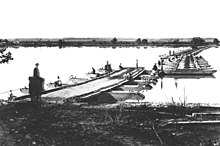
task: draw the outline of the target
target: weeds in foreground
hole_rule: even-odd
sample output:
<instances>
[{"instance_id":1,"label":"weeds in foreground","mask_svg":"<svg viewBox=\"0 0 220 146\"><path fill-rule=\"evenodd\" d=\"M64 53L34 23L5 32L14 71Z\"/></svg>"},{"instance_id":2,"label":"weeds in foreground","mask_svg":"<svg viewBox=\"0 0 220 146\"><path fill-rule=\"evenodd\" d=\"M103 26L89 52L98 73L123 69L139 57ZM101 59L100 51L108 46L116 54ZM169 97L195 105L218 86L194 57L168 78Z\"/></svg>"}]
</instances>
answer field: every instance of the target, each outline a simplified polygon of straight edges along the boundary
<instances>
[{"instance_id":1,"label":"weeds in foreground","mask_svg":"<svg viewBox=\"0 0 220 146\"><path fill-rule=\"evenodd\" d=\"M166 105L171 106L185 107L187 106L187 96L183 96L185 97L179 97L179 102L175 102L173 97L171 97L171 102L170 102Z\"/></svg>"},{"instance_id":2,"label":"weeds in foreground","mask_svg":"<svg viewBox=\"0 0 220 146\"><path fill-rule=\"evenodd\" d=\"M106 115L110 120L110 121L119 125L120 123L124 123L126 120L126 118L123 114L124 106L121 104L119 105L113 110L107 110Z\"/></svg>"},{"instance_id":3,"label":"weeds in foreground","mask_svg":"<svg viewBox=\"0 0 220 146\"><path fill-rule=\"evenodd\" d=\"M164 126L162 122L168 119L173 119L181 117L179 114L183 115L183 111L191 112L194 110L187 106L186 108L181 107L174 104L168 107L154 107L144 106L128 108L126 105L122 104L115 108L104 108L80 107L69 104L57 105L53 105L43 104L42 108L36 109L28 104L16 104L6 107L0 111L0 120L4 121L6 125L10 128L9 134L14 136L16 141L16 145L95 145L137 145L138 141L140 144L165 145L183 145L190 144L197 145L200 143L201 135L198 135L198 130L203 133L205 132L197 127L196 133L192 128L184 127L179 128L175 126Z\"/></svg>"}]
</instances>

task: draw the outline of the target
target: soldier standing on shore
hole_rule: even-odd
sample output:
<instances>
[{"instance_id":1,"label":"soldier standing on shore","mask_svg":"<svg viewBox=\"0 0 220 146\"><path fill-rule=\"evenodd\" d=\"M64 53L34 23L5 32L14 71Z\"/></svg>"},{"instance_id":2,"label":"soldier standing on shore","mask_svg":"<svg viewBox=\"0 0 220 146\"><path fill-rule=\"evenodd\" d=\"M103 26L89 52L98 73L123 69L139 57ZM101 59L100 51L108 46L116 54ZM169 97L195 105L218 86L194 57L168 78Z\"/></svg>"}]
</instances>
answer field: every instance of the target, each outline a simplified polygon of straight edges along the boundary
<instances>
[{"instance_id":1,"label":"soldier standing on shore","mask_svg":"<svg viewBox=\"0 0 220 146\"><path fill-rule=\"evenodd\" d=\"M136 59L136 68L138 68L138 59Z\"/></svg>"},{"instance_id":2,"label":"soldier standing on shore","mask_svg":"<svg viewBox=\"0 0 220 146\"><path fill-rule=\"evenodd\" d=\"M40 63L36 63L35 66L33 74L34 77L40 77L40 73L38 68L39 64Z\"/></svg>"},{"instance_id":3,"label":"soldier standing on shore","mask_svg":"<svg viewBox=\"0 0 220 146\"><path fill-rule=\"evenodd\" d=\"M33 77L29 77L29 92L31 96L31 101L35 103L41 102L41 93L44 89L44 78L40 77L40 73L38 68L39 64L40 63L36 63L35 66L33 73Z\"/></svg>"},{"instance_id":4,"label":"soldier standing on shore","mask_svg":"<svg viewBox=\"0 0 220 146\"><path fill-rule=\"evenodd\" d=\"M92 74L95 74L96 72L94 68L92 66Z\"/></svg>"}]
</instances>

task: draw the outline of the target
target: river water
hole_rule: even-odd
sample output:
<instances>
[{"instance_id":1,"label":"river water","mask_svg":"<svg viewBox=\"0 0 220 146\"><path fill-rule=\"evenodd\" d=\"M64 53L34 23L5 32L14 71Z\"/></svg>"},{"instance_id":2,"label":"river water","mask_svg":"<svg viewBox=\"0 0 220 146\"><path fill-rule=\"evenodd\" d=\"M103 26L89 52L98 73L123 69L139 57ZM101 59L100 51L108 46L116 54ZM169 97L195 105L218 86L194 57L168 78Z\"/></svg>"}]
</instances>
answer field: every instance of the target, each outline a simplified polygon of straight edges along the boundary
<instances>
[{"instance_id":1,"label":"river water","mask_svg":"<svg viewBox=\"0 0 220 146\"><path fill-rule=\"evenodd\" d=\"M153 65L157 62L160 54L168 54L170 50L176 50L187 49L185 48L180 48L176 49L159 47L157 48L152 48L148 47L147 49L143 48L118 48L114 49L110 48L85 47L79 48L69 48L59 49L58 47L50 48L43 47L39 48L22 48L16 49L10 48L6 50L11 52L14 59L7 64L0 64L0 93L5 92L10 90L14 90L13 93L18 96L21 94L18 89L25 86L28 86L28 77L33 75L33 69L38 61L41 76L45 78L45 83L54 82L59 75L63 82L66 82L71 75L78 77L86 77L85 73L91 72L93 67L96 69L103 67L107 61L111 64L113 69L117 69L120 63L125 67L132 67L136 66L136 61L138 58L138 65L146 68L147 69L152 69ZM189 78L185 79L177 78L167 78L159 79L157 84L153 86L153 90L144 91L146 98L144 101L171 102L172 97L175 102L178 102L186 96L186 102L201 103L220 103L219 93L220 81L220 74L218 71L214 74L215 78ZM214 69L219 70L220 66L219 62L220 60L219 56L220 52L219 48L211 48L200 53L200 55L204 57ZM6 99L9 93L0 94L0 98Z\"/></svg>"}]
</instances>

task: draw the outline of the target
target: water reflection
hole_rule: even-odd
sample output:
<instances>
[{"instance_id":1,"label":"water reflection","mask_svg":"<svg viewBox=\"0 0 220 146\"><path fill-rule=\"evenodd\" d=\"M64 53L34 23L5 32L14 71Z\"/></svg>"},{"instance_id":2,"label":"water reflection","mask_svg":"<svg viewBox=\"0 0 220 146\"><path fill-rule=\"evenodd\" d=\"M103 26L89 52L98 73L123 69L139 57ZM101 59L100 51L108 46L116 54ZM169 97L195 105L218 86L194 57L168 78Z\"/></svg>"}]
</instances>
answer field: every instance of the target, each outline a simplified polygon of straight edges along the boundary
<instances>
[{"instance_id":1,"label":"water reflection","mask_svg":"<svg viewBox=\"0 0 220 146\"><path fill-rule=\"evenodd\" d=\"M177 78L174 78L175 82L176 89L178 87L178 83Z\"/></svg>"},{"instance_id":2,"label":"water reflection","mask_svg":"<svg viewBox=\"0 0 220 146\"><path fill-rule=\"evenodd\" d=\"M166 75L162 77L161 80L161 90L163 87L163 78L166 78L164 79L169 78L174 79L174 83L177 90L178 87L178 80L181 79L206 79L210 78L214 79L217 78L213 75L203 75L205 76L201 75L184 75L186 76L182 75Z\"/></svg>"},{"instance_id":3,"label":"water reflection","mask_svg":"<svg viewBox=\"0 0 220 146\"><path fill-rule=\"evenodd\" d=\"M205 76L201 75L166 75L161 78L174 78L175 80L180 79L204 79L211 78L215 79L216 77L213 75L203 75Z\"/></svg>"},{"instance_id":4,"label":"water reflection","mask_svg":"<svg viewBox=\"0 0 220 146\"><path fill-rule=\"evenodd\" d=\"M218 97L218 90L216 90L217 86L216 85L217 81L214 75L210 76L165 76L162 78L158 80L160 80L160 84L159 85L155 85L152 90L147 92L146 96L148 97L147 100L151 102L172 102L173 99L175 102L179 102L179 98L180 99L187 97L187 102L192 103L211 103L209 102L217 103L220 101Z\"/></svg>"}]
</instances>

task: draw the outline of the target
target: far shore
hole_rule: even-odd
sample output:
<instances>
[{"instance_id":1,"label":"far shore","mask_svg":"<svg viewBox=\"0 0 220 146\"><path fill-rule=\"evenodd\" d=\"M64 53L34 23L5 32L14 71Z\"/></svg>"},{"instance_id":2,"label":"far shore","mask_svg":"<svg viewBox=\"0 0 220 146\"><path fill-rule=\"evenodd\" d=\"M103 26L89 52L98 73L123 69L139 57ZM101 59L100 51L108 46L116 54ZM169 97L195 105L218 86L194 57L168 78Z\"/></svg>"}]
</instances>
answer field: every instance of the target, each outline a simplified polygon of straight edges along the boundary
<instances>
[{"instance_id":1,"label":"far shore","mask_svg":"<svg viewBox=\"0 0 220 146\"><path fill-rule=\"evenodd\" d=\"M113 37L115 38L28 38L6 39L0 39L0 48L5 48L12 47L10 48L29 47L57 47L61 48L70 47L110 47L114 48L119 47L145 47L143 48L152 47L170 47L174 48L183 47L191 47L193 48L199 46L207 46L214 45L219 46L219 40L216 38L202 38L198 37L190 38L170 38L162 39L130 38L119 38Z\"/></svg>"}]
</instances>

